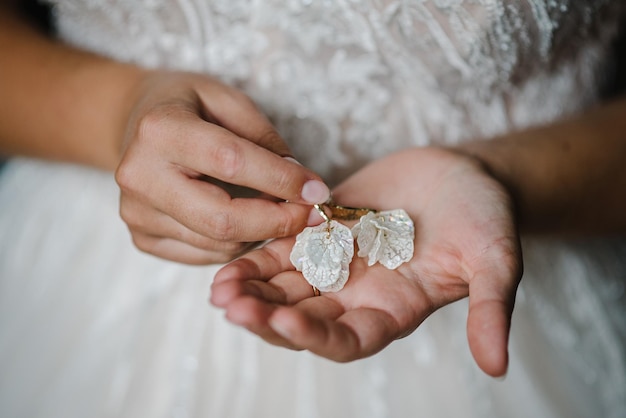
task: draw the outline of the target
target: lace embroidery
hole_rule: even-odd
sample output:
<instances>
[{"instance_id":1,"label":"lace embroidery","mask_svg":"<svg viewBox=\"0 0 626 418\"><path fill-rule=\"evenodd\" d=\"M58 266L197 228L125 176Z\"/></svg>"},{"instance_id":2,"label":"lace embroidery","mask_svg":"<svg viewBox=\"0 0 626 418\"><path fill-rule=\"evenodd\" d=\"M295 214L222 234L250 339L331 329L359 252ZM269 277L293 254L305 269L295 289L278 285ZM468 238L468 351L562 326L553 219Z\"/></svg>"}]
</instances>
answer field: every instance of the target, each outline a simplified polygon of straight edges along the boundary
<instances>
[{"instance_id":1,"label":"lace embroidery","mask_svg":"<svg viewBox=\"0 0 626 418\"><path fill-rule=\"evenodd\" d=\"M102 0L57 0L56 8L61 34L74 43L105 54L145 65L209 72L245 90L265 109L302 161L335 182L373 158L410 145L422 145L433 142L455 142L464 138L490 136L512 128L555 118L555 112L568 113L579 109L595 99L596 83L594 72L603 57L594 49L589 34L598 31L597 17L621 6L609 1L538 0L514 1L488 0L323 1L303 0L252 2L240 0L201 1L197 0L148 0L137 2ZM577 78L583 79L574 91L568 81ZM564 65L575 58L586 65ZM614 25L603 23L606 34ZM324 150L324 158L318 158L320 148ZM532 85L526 82L535 74Z\"/></svg>"}]
</instances>

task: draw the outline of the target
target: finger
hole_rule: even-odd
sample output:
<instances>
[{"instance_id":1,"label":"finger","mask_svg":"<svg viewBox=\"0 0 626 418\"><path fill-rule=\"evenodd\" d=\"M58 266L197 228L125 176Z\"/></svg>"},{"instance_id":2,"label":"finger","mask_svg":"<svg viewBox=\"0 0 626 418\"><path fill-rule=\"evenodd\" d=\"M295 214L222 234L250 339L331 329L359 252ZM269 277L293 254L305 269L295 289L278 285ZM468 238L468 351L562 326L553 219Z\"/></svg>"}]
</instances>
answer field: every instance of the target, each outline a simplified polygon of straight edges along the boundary
<instances>
[{"instance_id":1,"label":"finger","mask_svg":"<svg viewBox=\"0 0 626 418\"><path fill-rule=\"evenodd\" d=\"M199 234L191 230L164 213L142 203L135 199L122 197L120 205L120 215L127 225L133 234L141 234L161 238L168 238L185 243L202 250L213 252L219 252L233 255L240 254L246 249L254 245L254 243L246 243L230 241L218 241Z\"/></svg>"},{"instance_id":2,"label":"finger","mask_svg":"<svg viewBox=\"0 0 626 418\"><path fill-rule=\"evenodd\" d=\"M247 296L252 296L271 304L281 304L292 305L305 299L315 296L312 286L307 283L300 273L295 271L288 257L294 240L288 238L270 242L264 247L251 252L232 262L216 273L212 287L210 302L216 306L226 308L235 299Z\"/></svg>"},{"instance_id":3,"label":"finger","mask_svg":"<svg viewBox=\"0 0 626 418\"><path fill-rule=\"evenodd\" d=\"M142 251L160 258L181 263L195 265L201 265L225 263L236 257L240 253L229 253L225 252L204 250L182 242L169 238L158 237L140 233L132 234L133 241L136 247ZM247 249L242 248L242 252Z\"/></svg>"},{"instance_id":4,"label":"finger","mask_svg":"<svg viewBox=\"0 0 626 418\"><path fill-rule=\"evenodd\" d=\"M469 309L467 327L469 345L474 358L480 368L486 373L495 377L504 375L508 367L508 339L518 280L512 274L507 272L503 275L481 273L470 280L469 299ZM482 270L486 272L490 270Z\"/></svg>"},{"instance_id":5,"label":"finger","mask_svg":"<svg viewBox=\"0 0 626 418\"><path fill-rule=\"evenodd\" d=\"M317 318L303 311L293 308L277 308L270 318L269 323L273 330L295 346L301 347L326 358L341 362L346 362L369 356L379 351L399 336L400 331L397 323L388 313L378 310L367 308L361 308L346 312L336 320L331 317L338 312L330 310L328 305L325 312L331 318Z\"/></svg>"},{"instance_id":6,"label":"finger","mask_svg":"<svg viewBox=\"0 0 626 418\"><path fill-rule=\"evenodd\" d=\"M291 152L288 146L282 139L268 119L248 96L237 90L219 83L216 89L214 84L210 90L200 89L199 94L204 113L228 130L261 146L281 156L290 156ZM243 119L241 115L247 115Z\"/></svg>"},{"instance_id":7,"label":"finger","mask_svg":"<svg viewBox=\"0 0 626 418\"><path fill-rule=\"evenodd\" d=\"M253 297L262 302L273 305L277 304L286 305L292 305L305 299L315 296L312 286L308 285L299 273L295 272L286 272L278 275L270 282L254 280L230 280L212 283L210 301L215 306L229 309L229 305L239 298Z\"/></svg>"},{"instance_id":8,"label":"finger","mask_svg":"<svg viewBox=\"0 0 626 418\"><path fill-rule=\"evenodd\" d=\"M228 305L226 317L230 322L243 327L261 337L265 340L273 344L293 349L304 349L302 347L285 338L274 330L270 325L269 321L274 313L279 307L278 305L270 304L253 297L245 296L237 299ZM323 297L310 297L301 302L298 309L302 309L302 305L308 306L306 311L317 314L312 318L327 319L335 319L343 313L343 309L336 303L330 299Z\"/></svg>"},{"instance_id":9,"label":"finger","mask_svg":"<svg viewBox=\"0 0 626 418\"><path fill-rule=\"evenodd\" d=\"M207 122L190 114L183 113L180 118L171 118L176 120L160 122L166 125L166 131L161 130L158 134L170 136L175 143L174 147L169 141L161 143L166 147L162 152L167 152L173 163L229 183L247 187L293 202L313 204L325 202L331 193L319 176L306 168L224 128ZM185 123L180 123L183 117ZM168 126L175 123L177 126Z\"/></svg>"},{"instance_id":10,"label":"finger","mask_svg":"<svg viewBox=\"0 0 626 418\"><path fill-rule=\"evenodd\" d=\"M150 195L152 204L158 209L198 234L220 241L255 242L273 238L293 235L305 228L309 207L302 205L280 202L275 202L263 199L232 198L221 188L203 181L190 179L180 172L176 172L167 180L170 184L166 187L157 187Z\"/></svg>"},{"instance_id":11,"label":"finger","mask_svg":"<svg viewBox=\"0 0 626 418\"><path fill-rule=\"evenodd\" d=\"M292 238L284 238L275 240L258 249L247 254L223 267L221 270L216 273L214 280L215 283L232 280L246 281L249 280L262 280L266 281L274 277L283 272L294 270L294 267L289 260L289 256L295 240Z\"/></svg>"}]
</instances>

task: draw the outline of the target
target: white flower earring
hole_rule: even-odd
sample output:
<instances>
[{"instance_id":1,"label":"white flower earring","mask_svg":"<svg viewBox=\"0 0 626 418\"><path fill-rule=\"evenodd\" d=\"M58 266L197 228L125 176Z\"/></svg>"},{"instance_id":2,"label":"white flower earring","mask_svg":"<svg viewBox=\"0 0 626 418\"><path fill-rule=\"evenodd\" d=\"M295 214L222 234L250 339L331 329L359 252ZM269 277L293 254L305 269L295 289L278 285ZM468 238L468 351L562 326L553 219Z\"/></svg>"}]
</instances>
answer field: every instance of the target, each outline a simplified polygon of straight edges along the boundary
<instances>
[{"instance_id":1,"label":"white flower earring","mask_svg":"<svg viewBox=\"0 0 626 418\"><path fill-rule=\"evenodd\" d=\"M326 222L314 227L307 227L298 235L290 256L291 262L313 288L315 295L319 295L319 291L336 292L343 288L349 278L349 267L354 254L354 238L359 248L358 257L368 257L368 266L372 266L377 262L389 269L394 269L412 258L414 250L414 224L406 212L401 209L380 212L372 209L343 207L330 202L314 206ZM352 230L335 220L359 220ZM328 216L323 208L328 208L332 215Z\"/></svg>"},{"instance_id":2,"label":"white flower earring","mask_svg":"<svg viewBox=\"0 0 626 418\"><path fill-rule=\"evenodd\" d=\"M392 211L371 212L361 217L360 221L352 228L352 235L357 241L359 249L358 257L368 257L368 267L378 262L390 270L395 269L412 258L414 250L414 223L403 209L390 210Z\"/></svg>"}]
</instances>

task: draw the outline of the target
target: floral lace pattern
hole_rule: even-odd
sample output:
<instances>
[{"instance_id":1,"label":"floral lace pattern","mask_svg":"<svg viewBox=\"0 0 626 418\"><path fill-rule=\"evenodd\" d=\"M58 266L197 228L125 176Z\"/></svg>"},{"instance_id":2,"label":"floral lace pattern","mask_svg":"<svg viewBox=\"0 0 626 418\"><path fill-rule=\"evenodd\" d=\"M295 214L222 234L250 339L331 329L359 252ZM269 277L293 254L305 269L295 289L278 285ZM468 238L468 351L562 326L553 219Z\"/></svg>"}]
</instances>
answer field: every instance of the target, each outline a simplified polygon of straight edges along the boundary
<instances>
[{"instance_id":1,"label":"floral lace pattern","mask_svg":"<svg viewBox=\"0 0 626 418\"><path fill-rule=\"evenodd\" d=\"M299 159L334 183L373 158L407 146L492 136L510 129L542 122L578 110L594 101L599 81L596 71L606 58L599 46L615 28L611 20L603 19L602 30L598 23L603 16L617 16L618 3L605 0L361 0L300 0L251 2L242 0L149 0L128 2L108 0L55 0L60 34L73 43L118 58L146 65L207 72L245 90L263 107L289 142Z\"/></svg>"}]
</instances>

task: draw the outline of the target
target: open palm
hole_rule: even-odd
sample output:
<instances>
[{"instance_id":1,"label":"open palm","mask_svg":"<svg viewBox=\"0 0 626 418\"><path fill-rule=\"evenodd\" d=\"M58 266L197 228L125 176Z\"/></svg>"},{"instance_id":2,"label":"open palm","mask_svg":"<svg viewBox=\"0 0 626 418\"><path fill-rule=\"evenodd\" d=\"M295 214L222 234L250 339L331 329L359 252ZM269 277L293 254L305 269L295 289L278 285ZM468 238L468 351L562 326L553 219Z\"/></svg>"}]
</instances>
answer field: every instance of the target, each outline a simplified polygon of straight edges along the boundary
<instances>
[{"instance_id":1,"label":"open palm","mask_svg":"<svg viewBox=\"0 0 626 418\"><path fill-rule=\"evenodd\" d=\"M377 264L368 268L366 260L355 256L350 266L350 277L343 290L315 297L311 288L290 263L289 256L295 237L276 240L224 267L216 276L211 298L212 303L226 309L229 320L246 328L272 343L296 349L305 349L337 361L348 361L375 354L394 340L410 334L424 319L438 308L469 295L468 336L471 350L478 364L486 373L496 376L505 373L507 366L507 340L516 289L521 275L521 255L509 197L501 185L486 174L477 162L442 149L422 148L395 154L368 165L336 188L333 193L336 201L343 205L374 208L382 210L403 208L415 222L416 235L414 257L394 271Z\"/></svg>"}]
</instances>

